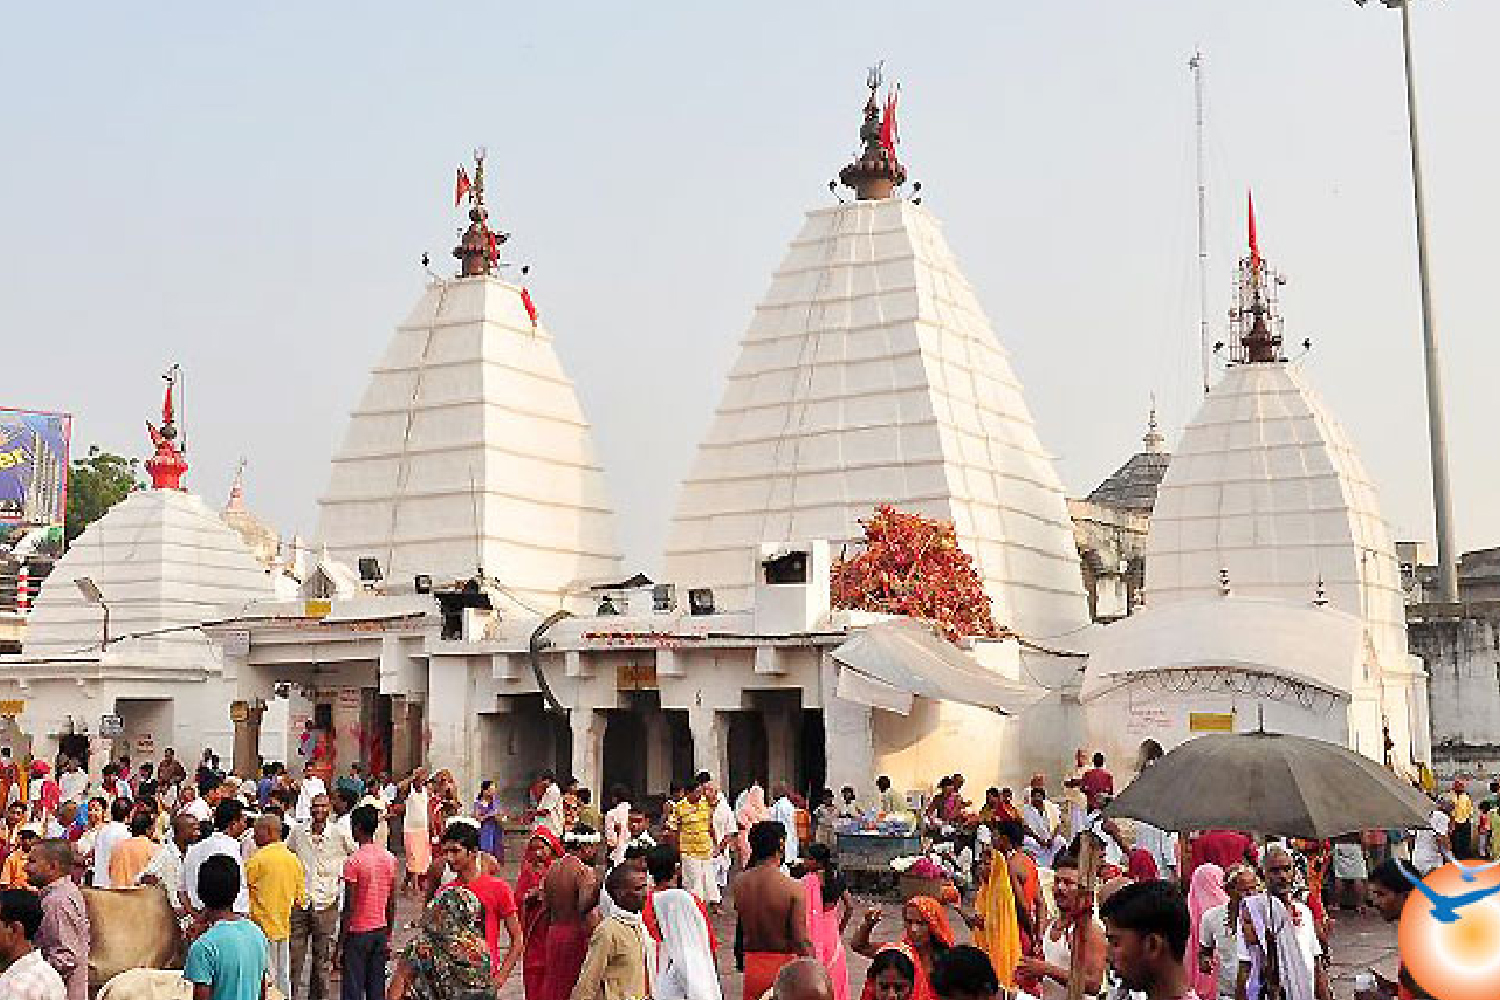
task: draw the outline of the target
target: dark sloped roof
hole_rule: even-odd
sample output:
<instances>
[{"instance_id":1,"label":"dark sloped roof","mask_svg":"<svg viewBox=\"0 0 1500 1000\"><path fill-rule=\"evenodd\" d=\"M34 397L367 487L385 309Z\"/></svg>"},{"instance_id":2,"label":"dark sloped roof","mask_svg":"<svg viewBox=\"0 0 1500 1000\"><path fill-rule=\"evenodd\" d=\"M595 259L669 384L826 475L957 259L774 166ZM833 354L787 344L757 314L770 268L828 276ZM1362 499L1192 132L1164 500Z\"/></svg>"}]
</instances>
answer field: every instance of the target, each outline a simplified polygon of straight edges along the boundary
<instances>
[{"instance_id":1,"label":"dark sloped roof","mask_svg":"<svg viewBox=\"0 0 1500 1000\"><path fill-rule=\"evenodd\" d=\"M1159 487L1170 461L1170 454L1159 451L1143 451L1134 455L1095 488L1087 497L1088 502L1137 511L1149 512L1153 509Z\"/></svg>"}]
</instances>

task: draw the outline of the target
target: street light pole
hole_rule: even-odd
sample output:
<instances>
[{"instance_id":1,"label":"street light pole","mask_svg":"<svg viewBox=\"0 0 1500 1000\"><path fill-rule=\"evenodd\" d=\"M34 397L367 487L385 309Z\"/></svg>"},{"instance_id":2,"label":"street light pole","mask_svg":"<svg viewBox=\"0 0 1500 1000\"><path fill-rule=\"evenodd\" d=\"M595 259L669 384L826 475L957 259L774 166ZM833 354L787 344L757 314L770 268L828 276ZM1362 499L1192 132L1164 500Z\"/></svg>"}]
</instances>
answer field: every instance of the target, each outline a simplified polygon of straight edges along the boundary
<instances>
[{"instance_id":1,"label":"street light pole","mask_svg":"<svg viewBox=\"0 0 1500 1000\"><path fill-rule=\"evenodd\" d=\"M1423 180L1421 165L1415 79L1413 66L1410 0L1382 0L1387 7L1399 7L1402 24L1402 38L1411 171L1419 274L1426 394L1432 485L1436 530L1439 600L1449 603L1458 602L1457 556L1453 535L1453 513L1447 452L1447 441L1440 361L1432 302ZM1361 6L1367 0L1356 0Z\"/></svg>"}]
</instances>

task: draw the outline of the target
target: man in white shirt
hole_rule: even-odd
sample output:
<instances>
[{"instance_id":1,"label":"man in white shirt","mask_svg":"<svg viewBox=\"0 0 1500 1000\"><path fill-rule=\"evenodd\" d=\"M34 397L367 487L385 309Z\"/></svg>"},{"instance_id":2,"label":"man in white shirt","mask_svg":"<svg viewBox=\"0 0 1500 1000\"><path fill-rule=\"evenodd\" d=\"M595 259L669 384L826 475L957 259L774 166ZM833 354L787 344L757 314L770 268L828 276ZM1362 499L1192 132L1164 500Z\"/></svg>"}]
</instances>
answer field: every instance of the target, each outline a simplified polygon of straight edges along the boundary
<instances>
[{"instance_id":1,"label":"man in white shirt","mask_svg":"<svg viewBox=\"0 0 1500 1000\"><path fill-rule=\"evenodd\" d=\"M216 804L214 818L215 832L210 836L191 845L184 854L183 877L187 887L190 905L195 912L202 911L204 905L198 894L198 873L203 862L213 855L223 855L233 858L240 867L240 888L234 904L234 911L242 915L249 914L249 899L241 859L242 850L240 840L247 827L243 804L238 798L227 798Z\"/></svg>"},{"instance_id":2,"label":"man in white shirt","mask_svg":"<svg viewBox=\"0 0 1500 1000\"><path fill-rule=\"evenodd\" d=\"M1281 995L1287 1000L1333 1000L1326 971L1318 960L1322 952L1310 910L1294 897L1295 864L1290 852L1279 844L1267 847L1262 860L1266 885L1266 892L1248 897L1241 903L1239 962L1235 997L1252 1000L1262 995L1262 978L1266 971L1266 951L1273 943L1277 950L1277 969Z\"/></svg>"},{"instance_id":3,"label":"man in white shirt","mask_svg":"<svg viewBox=\"0 0 1500 1000\"><path fill-rule=\"evenodd\" d=\"M622 863L629 839L628 823L631 807L629 792L622 786L615 786L611 793L615 801L613 806L603 815L603 833L609 854L611 867Z\"/></svg>"},{"instance_id":4,"label":"man in white shirt","mask_svg":"<svg viewBox=\"0 0 1500 1000\"><path fill-rule=\"evenodd\" d=\"M96 888L109 888L111 884L109 869L111 856L115 846L132 836L124 821L129 816L130 804L128 800L119 797L110 806L111 820L100 828L94 842L94 864L91 885Z\"/></svg>"},{"instance_id":5,"label":"man in white shirt","mask_svg":"<svg viewBox=\"0 0 1500 1000\"><path fill-rule=\"evenodd\" d=\"M180 793L181 799L178 812L189 816L201 823L212 819L212 808L198 793L197 786L190 784L182 785Z\"/></svg>"},{"instance_id":6,"label":"man in white shirt","mask_svg":"<svg viewBox=\"0 0 1500 1000\"><path fill-rule=\"evenodd\" d=\"M1248 865L1238 865L1225 876L1224 887L1229 897L1228 902L1203 910L1198 927L1199 952L1198 956L1187 956L1188 960L1196 963L1201 974L1216 974L1216 1000L1234 1000L1239 967L1241 905L1243 900L1256 892L1259 882L1256 874ZM1201 1000L1215 1000L1204 996Z\"/></svg>"},{"instance_id":7,"label":"man in white shirt","mask_svg":"<svg viewBox=\"0 0 1500 1000\"><path fill-rule=\"evenodd\" d=\"M786 838L784 852L784 865L791 866L799 860L799 843L796 822L796 806L790 801L788 787L782 782L773 787L776 799L769 811L769 819L780 822L786 832Z\"/></svg>"},{"instance_id":8,"label":"man in white shirt","mask_svg":"<svg viewBox=\"0 0 1500 1000\"><path fill-rule=\"evenodd\" d=\"M1039 866L1050 868L1056 853L1066 846L1060 834L1061 812L1056 804L1047 799L1044 787L1034 785L1029 790L1028 797L1020 812L1025 833L1023 848Z\"/></svg>"},{"instance_id":9,"label":"man in white shirt","mask_svg":"<svg viewBox=\"0 0 1500 1000\"><path fill-rule=\"evenodd\" d=\"M185 853L199 838L199 826L196 820L185 814L178 814L172 821L172 836L156 854L143 871L140 877L141 884L160 884L166 891L174 911L180 916L186 912L188 898L184 878L184 867Z\"/></svg>"},{"instance_id":10,"label":"man in white shirt","mask_svg":"<svg viewBox=\"0 0 1500 1000\"><path fill-rule=\"evenodd\" d=\"M344 863L358 848L352 837L330 820L331 808L329 796L316 796L311 804L311 820L293 830L286 846L301 860L306 876L308 906L292 908L290 924L291 930L290 950L292 983L299 983L310 949L312 962L307 997L311 1000L329 1000L330 959L337 936L341 894L341 882Z\"/></svg>"},{"instance_id":11,"label":"man in white shirt","mask_svg":"<svg viewBox=\"0 0 1500 1000\"><path fill-rule=\"evenodd\" d=\"M72 801L81 805L86 802L89 782L88 776L70 757L64 765L58 780L60 796L60 801Z\"/></svg>"},{"instance_id":12,"label":"man in white shirt","mask_svg":"<svg viewBox=\"0 0 1500 1000\"><path fill-rule=\"evenodd\" d=\"M17 888L0 891L0 968L0 998L7 1000L66 1000L67 989L60 975L45 959L33 943L43 919L42 902L35 892Z\"/></svg>"},{"instance_id":13,"label":"man in white shirt","mask_svg":"<svg viewBox=\"0 0 1500 1000\"><path fill-rule=\"evenodd\" d=\"M1450 837L1452 829L1451 815L1454 809L1454 801L1446 797L1435 806L1428 818L1428 826L1414 830L1412 839L1411 862L1424 877L1445 864L1452 855Z\"/></svg>"},{"instance_id":14,"label":"man in white shirt","mask_svg":"<svg viewBox=\"0 0 1500 1000\"><path fill-rule=\"evenodd\" d=\"M311 803L316 796L329 794L326 785L322 779L312 772L311 764L305 769L295 810L295 817L300 822L308 822L311 817Z\"/></svg>"},{"instance_id":15,"label":"man in white shirt","mask_svg":"<svg viewBox=\"0 0 1500 1000\"><path fill-rule=\"evenodd\" d=\"M543 786L539 796L535 811L537 822L546 826L560 838L565 831L565 823L562 793L552 772L548 770L541 773L537 783Z\"/></svg>"}]
</instances>

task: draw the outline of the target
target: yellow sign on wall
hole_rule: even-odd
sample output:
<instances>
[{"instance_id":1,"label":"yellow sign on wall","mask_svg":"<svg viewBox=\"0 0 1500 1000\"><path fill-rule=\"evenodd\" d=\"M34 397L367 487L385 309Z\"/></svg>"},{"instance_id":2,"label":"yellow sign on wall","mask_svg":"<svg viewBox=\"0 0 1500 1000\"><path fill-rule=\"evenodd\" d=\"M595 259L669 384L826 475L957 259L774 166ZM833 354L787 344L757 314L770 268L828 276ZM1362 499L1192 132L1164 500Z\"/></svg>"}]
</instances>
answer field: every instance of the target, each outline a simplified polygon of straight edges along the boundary
<instances>
[{"instance_id":1,"label":"yellow sign on wall","mask_svg":"<svg viewBox=\"0 0 1500 1000\"><path fill-rule=\"evenodd\" d=\"M624 691L654 690L658 688L658 683L655 658L639 663L628 663L620 664L617 669L617 689Z\"/></svg>"},{"instance_id":2,"label":"yellow sign on wall","mask_svg":"<svg viewBox=\"0 0 1500 1000\"><path fill-rule=\"evenodd\" d=\"M1190 732L1199 733L1231 733L1235 731L1234 722L1236 716L1232 713L1190 713L1189 720Z\"/></svg>"},{"instance_id":3,"label":"yellow sign on wall","mask_svg":"<svg viewBox=\"0 0 1500 1000\"><path fill-rule=\"evenodd\" d=\"M25 704L25 699L0 699L0 716L18 716L24 714Z\"/></svg>"}]
</instances>

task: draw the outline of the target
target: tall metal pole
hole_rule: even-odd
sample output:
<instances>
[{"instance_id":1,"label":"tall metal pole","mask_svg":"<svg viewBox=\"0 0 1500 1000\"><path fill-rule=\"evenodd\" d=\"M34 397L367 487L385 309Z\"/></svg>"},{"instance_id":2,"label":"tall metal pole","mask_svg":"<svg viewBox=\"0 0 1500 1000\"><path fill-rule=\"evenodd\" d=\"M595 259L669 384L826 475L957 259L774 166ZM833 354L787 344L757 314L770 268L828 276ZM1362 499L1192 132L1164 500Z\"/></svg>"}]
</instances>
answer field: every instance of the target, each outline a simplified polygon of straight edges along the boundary
<instances>
[{"instance_id":1,"label":"tall metal pole","mask_svg":"<svg viewBox=\"0 0 1500 1000\"><path fill-rule=\"evenodd\" d=\"M1433 501L1435 510L1439 596L1441 601L1453 603L1458 601L1457 558L1453 535L1453 515L1447 452L1447 440L1439 354L1432 302L1426 227L1424 189L1421 167L1409 0L1386 0L1387 5L1400 5L1409 141L1418 260Z\"/></svg>"},{"instance_id":2,"label":"tall metal pole","mask_svg":"<svg viewBox=\"0 0 1500 1000\"><path fill-rule=\"evenodd\" d=\"M1188 63L1194 77L1196 136L1197 198L1197 239L1199 298L1200 314L1199 321L1202 386L1205 394L1210 391L1212 351L1210 344L1208 309L1208 257L1206 231L1206 205L1203 60L1201 52L1196 51Z\"/></svg>"}]
</instances>

